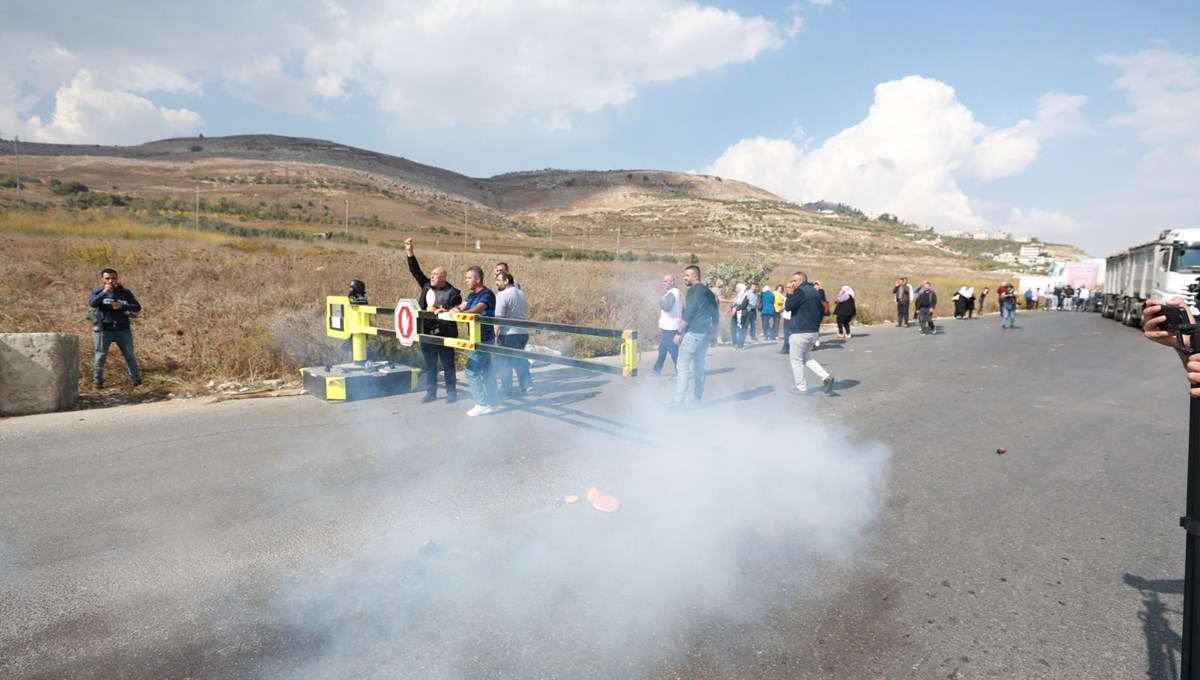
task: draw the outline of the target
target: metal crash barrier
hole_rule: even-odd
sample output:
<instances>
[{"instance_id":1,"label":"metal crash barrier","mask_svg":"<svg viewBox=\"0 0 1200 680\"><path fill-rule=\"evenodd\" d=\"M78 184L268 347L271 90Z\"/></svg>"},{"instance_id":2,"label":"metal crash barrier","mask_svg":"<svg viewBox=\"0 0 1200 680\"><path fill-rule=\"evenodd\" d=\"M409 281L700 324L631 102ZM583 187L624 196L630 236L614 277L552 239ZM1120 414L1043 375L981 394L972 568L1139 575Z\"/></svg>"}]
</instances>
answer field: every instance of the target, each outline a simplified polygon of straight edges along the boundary
<instances>
[{"instance_id":1,"label":"metal crash barrier","mask_svg":"<svg viewBox=\"0 0 1200 680\"><path fill-rule=\"evenodd\" d=\"M609 329L557 323L481 316L474 314L451 312L436 313L420 310L415 300L402 299L392 308L352 304L348 296L329 296L326 300L326 331L329 336L350 341L353 363L301 369L306 390L311 394L327 400L336 401L385 396L417 390L420 368L394 366L389 362L367 362L366 340L369 335L396 337L407 347L416 342L505 356L522 358L598 372L633 377L637 375L637 331L632 329ZM481 328L483 324L524 328L530 330L621 340L621 364L616 366L596 361L550 355L534 351L513 349L481 341ZM417 333L418 320L438 320L459 322L467 325L467 337L451 338ZM392 329L372 326L372 316L389 315L394 321Z\"/></svg>"}]
</instances>

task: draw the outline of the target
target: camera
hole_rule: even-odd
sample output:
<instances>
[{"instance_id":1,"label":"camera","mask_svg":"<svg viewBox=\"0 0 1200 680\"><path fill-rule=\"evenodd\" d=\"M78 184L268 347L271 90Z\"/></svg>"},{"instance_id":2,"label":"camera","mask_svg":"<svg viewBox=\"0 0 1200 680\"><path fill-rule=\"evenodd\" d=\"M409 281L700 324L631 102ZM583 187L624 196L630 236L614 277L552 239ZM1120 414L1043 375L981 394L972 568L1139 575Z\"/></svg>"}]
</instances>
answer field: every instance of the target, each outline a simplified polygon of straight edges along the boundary
<instances>
[{"instance_id":1,"label":"camera","mask_svg":"<svg viewBox=\"0 0 1200 680\"><path fill-rule=\"evenodd\" d=\"M1174 332L1184 329L1192 325L1185 307L1175 305L1163 304L1159 313L1166 317L1165 323L1162 325L1162 329Z\"/></svg>"},{"instance_id":2,"label":"camera","mask_svg":"<svg viewBox=\"0 0 1200 680\"><path fill-rule=\"evenodd\" d=\"M105 298L102 302L102 304L110 306L116 301L118 301L113 298Z\"/></svg>"}]
</instances>

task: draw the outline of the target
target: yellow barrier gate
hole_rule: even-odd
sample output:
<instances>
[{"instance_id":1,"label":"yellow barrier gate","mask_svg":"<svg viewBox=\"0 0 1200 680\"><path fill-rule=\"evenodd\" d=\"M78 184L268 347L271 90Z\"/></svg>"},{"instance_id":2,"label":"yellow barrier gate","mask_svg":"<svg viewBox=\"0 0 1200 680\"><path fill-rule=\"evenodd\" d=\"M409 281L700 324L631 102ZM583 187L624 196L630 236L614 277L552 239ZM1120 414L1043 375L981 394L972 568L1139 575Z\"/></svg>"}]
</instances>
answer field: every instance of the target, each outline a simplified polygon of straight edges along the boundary
<instances>
[{"instance_id":1,"label":"yellow barrier gate","mask_svg":"<svg viewBox=\"0 0 1200 680\"><path fill-rule=\"evenodd\" d=\"M393 308L352 304L347 296L329 296L326 300L326 331L329 336L351 341L353 364L301 369L307 392L328 400L348 400L413 391L417 388L420 369L394 366L388 362L366 362L366 338L370 335L397 337L407 344L417 342L533 360L598 372L633 377L637 375L637 331L632 329L609 329L557 323L482 316L456 312L435 313L417 310L415 300L402 300ZM621 366L615 366L582 359L554 356L481 342L481 328L483 324L621 340ZM467 324L466 338L450 338L416 333L417 319L452 321ZM392 316L397 324L391 329L371 326L371 317L378 314Z\"/></svg>"}]
</instances>

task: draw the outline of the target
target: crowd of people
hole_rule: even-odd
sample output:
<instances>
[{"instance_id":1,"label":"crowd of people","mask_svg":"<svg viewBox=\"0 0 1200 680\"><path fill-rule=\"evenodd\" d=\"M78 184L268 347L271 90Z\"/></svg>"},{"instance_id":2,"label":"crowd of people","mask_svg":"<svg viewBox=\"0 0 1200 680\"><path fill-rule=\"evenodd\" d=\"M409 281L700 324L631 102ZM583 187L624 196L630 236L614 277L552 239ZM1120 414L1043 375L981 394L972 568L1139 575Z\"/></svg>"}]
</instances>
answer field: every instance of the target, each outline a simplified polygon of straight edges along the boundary
<instances>
[{"instance_id":1,"label":"crowd of people","mask_svg":"<svg viewBox=\"0 0 1200 680\"><path fill-rule=\"evenodd\" d=\"M795 395L809 395L806 370L816 376L824 392L831 393L835 379L812 355L820 345L820 326L825 317L833 315L839 339L853 338L852 323L858 314L855 292L849 284L840 287L831 304L821 283L797 270L786 284L737 283L730 292L724 278L717 276L711 287L703 283L699 266L690 264L683 272L684 295L673 274L663 275L658 325L661 334L652 373L661 376L668 357L674 365L677 385L673 405L684 407L703 400L707 348L724 344L741 351L748 341L782 342L778 352L789 356ZM408 269L420 290L418 301L422 310L436 313L457 312L519 320L527 320L528 300L505 262L497 263L492 272L495 291L485 284L483 268L474 265L463 272L464 293L450 283L446 268L436 266L427 277L417 260L411 238L404 240ZM89 297L94 327L94 384L102 388L109 347L115 343L123 354L133 384L141 384L129 320L142 309L132 292L120 284L117 271L107 267ZM531 395L533 382L528 359L475 349L468 351L465 372L474 404L468 416L491 414L504 398ZM438 373L442 376L447 404L458 401L455 349L436 340L458 338L457 321L422 318L417 332L430 338L419 343L423 364L424 404L438 399ZM1044 309L1083 311L1089 295L1088 287L1068 285L1046 290L1027 288L1023 294L1005 280L995 289L1004 330L1014 328L1019 299L1023 296L1026 310L1036 308L1038 299L1044 300ZM934 318L940 298L928 280L914 288L905 277L899 277L892 291L896 306L896 327L909 327L912 313L923 336L937 334ZM484 324L480 328L480 343L524 351L530 336L523 326ZM962 286L952 296L955 319L969 320L982 313L991 289ZM365 283L352 279L348 296L353 304L367 304ZM1146 336L1160 341L1164 338L1147 316ZM1158 308L1147 307L1148 316Z\"/></svg>"},{"instance_id":2,"label":"crowd of people","mask_svg":"<svg viewBox=\"0 0 1200 680\"><path fill-rule=\"evenodd\" d=\"M667 356L672 358L676 372L676 389L672 407L683 408L696 405L704 398L706 350L711 346L722 344L722 309L729 309L728 344L737 350L744 349L747 337L756 342L759 328L765 341L777 341L782 326L783 346L780 351L789 355L794 385L792 395L809 395L805 369L816 375L826 393L832 391L835 379L811 354L818 345L821 320L830 312L829 303L819 281L810 281L804 272L795 272L786 286L781 284L774 288L742 283L735 284L733 297L724 297L726 281L718 276L711 288L703 283L699 266L690 264L682 274L687 296L681 295L672 274L663 276L664 291L660 301L659 327L661 332L658 356L651 372L661 376ZM835 314L838 318L839 337L850 338L850 323L855 314L854 291L848 286L843 286L836 298Z\"/></svg>"}]
</instances>

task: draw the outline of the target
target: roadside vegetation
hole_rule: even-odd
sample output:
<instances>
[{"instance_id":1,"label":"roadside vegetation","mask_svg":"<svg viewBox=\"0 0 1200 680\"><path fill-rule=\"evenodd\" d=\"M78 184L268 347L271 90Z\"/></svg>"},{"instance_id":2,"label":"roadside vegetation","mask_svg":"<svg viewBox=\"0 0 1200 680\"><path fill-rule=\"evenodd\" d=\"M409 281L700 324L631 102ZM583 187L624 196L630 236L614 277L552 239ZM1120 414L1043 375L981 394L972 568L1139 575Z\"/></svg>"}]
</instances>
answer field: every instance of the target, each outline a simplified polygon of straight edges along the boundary
<instances>
[{"instance_id":1,"label":"roadside vegetation","mask_svg":"<svg viewBox=\"0 0 1200 680\"><path fill-rule=\"evenodd\" d=\"M0 296L0 332L74 332L80 336L81 392L90 390L91 335L85 299L103 266L115 266L146 309L134 323L137 352L148 387L160 391L200 390L210 382L296 379L298 368L344 360L342 343L324 335L324 297L344 294L350 278L364 279L373 305L388 306L419 291L408 273L402 251L365 242L305 241L267 229L238 234L101 210L73 211L52 209L43 211L0 210L0 236L11 282L25 294ZM783 284L796 268L822 281L831 300L843 283L856 289L860 323L875 323L895 315L890 293L896 273L835 265L842 257L731 256L715 260L690 254L644 253L638 256L545 257L540 249L517 254L455 249L437 250L427 237L418 239L417 256L427 272L439 264L450 270L452 282L461 287L462 270L477 263L489 272L496 261L507 260L530 300L530 318L565 323L639 330L641 350L651 350L657 345L657 302L663 272L680 273L689 261L699 261L708 279L722 272L731 283ZM536 334L532 341L575 356L588 357L614 352L617 345L583 337ZM994 286L1000 281L970 275L931 277L949 316L951 294L959 285ZM371 338L371 353L417 363L412 352L382 338ZM112 377L122 376L121 359L114 355ZM916 283L924 278L919 271L905 271ZM391 319L377 318L376 326L389 327Z\"/></svg>"}]
</instances>

